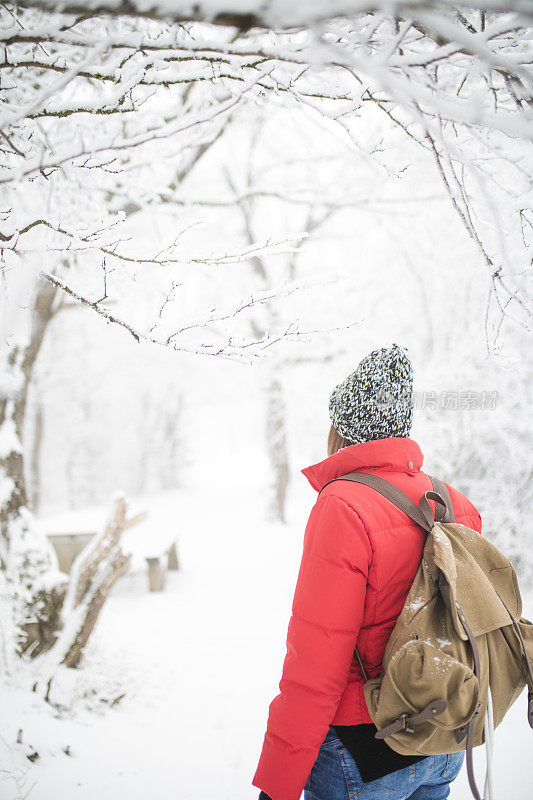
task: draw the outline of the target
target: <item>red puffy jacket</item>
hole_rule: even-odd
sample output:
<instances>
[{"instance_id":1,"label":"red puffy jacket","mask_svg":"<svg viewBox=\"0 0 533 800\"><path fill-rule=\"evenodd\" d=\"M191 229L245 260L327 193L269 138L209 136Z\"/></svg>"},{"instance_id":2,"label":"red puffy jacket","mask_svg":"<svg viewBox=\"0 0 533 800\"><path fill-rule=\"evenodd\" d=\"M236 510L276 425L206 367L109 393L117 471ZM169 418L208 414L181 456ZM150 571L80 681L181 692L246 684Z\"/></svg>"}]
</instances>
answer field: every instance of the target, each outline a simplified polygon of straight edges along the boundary
<instances>
[{"instance_id":1,"label":"red puffy jacket","mask_svg":"<svg viewBox=\"0 0 533 800\"><path fill-rule=\"evenodd\" d=\"M353 652L356 643L364 664L371 676L379 675L387 641L403 606L421 559L426 533L398 508L370 487L347 481L336 481L326 487L311 510L304 537L303 550L287 634L287 650L278 694L270 704L267 729L259 762L252 783L275 800L299 800L330 724L346 725L372 722L366 706L363 690L364 678ZM424 455L413 439L393 437L349 446L320 462L302 470L315 490L320 491L329 480L355 470L377 474L392 482L416 502L431 486L430 478L421 470ZM481 532L481 518L477 510L463 494L448 485L457 522Z\"/></svg>"}]
</instances>

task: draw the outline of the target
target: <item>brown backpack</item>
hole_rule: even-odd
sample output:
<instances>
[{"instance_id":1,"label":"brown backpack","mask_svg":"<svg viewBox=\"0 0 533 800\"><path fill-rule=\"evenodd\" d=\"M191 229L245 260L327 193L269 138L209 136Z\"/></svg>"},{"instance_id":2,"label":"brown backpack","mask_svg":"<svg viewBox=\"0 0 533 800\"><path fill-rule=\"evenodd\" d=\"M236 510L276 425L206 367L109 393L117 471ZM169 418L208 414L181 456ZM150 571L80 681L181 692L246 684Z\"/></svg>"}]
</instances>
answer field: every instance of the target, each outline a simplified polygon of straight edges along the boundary
<instances>
[{"instance_id":1,"label":"brown backpack","mask_svg":"<svg viewBox=\"0 0 533 800\"><path fill-rule=\"evenodd\" d=\"M419 567L403 608L387 643L380 675L371 679L355 647L355 653L365 676L364 695L371 718L378 729L376 738L384 739L393 750L404 755L438 755L466 750L468 779L474 798L481 800L473 773L472 748L485 742L485 716L495 728L528 683L528 722L533 729L533 623L521 617L522 603L515 570L507 558L490 542L474 530L455 522L452 503L446 484L432 477L433 491L427 491L417 504L395 486L377 475L353 472L333 480L350 480L370 486L396 505L428 533ZM436 520L427 499L435 500Z\"/></svg>"}]
</instances>

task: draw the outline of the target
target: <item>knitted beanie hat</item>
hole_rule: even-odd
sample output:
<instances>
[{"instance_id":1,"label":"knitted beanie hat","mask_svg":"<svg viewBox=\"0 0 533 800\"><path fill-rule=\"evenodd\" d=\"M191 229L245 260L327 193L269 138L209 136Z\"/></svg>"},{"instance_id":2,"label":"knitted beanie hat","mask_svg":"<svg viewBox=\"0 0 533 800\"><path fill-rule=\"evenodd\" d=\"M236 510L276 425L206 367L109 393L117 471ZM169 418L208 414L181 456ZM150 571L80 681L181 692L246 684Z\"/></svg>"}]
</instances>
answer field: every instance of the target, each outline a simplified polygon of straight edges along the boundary
<instances>
[{"instance_id":1,"label":"knitted beanie hat","mask_svg":"<svg viewBox=\"0 0 533 800\"><path fill-rule=\"evenodd\" d=\"M409 437L412 422L413 400L412 396L413 384L413 374L412 365L406 348L393 343L391 349L383 348L374 350L361 361L353 373L333 389L329 399L329 414L333 426L341 436L354 443L359 443L372 440L391 437Z\"/></svg>"}]
</instances>

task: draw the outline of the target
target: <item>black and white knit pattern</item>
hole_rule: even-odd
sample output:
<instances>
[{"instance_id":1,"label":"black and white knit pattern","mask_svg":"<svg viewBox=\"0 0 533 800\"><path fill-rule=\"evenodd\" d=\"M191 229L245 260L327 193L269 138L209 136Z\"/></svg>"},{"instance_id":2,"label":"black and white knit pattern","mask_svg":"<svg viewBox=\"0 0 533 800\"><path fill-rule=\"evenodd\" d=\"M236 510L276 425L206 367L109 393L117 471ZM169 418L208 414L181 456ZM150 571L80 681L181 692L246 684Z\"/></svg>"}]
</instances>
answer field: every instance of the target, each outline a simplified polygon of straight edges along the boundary
<instances>
[{"instance_id":1,"label":"black and white knit pattern","mask_svg":"<svg viewBox=\"0 0 533 800\"><path fill-rule=\"evenodd\" d=\"M339 434L353 443L357 443L389 437L409 437L412 423L413 401L413 371L407 349L393 343L391 348L382 348L373 351L360 362L355 371L333 389L329 399L329 413L332 424Z\"/></svg>"}]
</instances>

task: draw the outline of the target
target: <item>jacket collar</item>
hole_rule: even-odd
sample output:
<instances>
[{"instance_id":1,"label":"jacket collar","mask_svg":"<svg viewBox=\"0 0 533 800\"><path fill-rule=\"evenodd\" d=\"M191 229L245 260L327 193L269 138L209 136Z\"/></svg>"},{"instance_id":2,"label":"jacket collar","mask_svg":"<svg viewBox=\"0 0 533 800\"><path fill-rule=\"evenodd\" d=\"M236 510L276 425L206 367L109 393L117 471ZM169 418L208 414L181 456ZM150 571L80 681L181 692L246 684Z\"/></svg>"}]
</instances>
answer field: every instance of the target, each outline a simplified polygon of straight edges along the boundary
<instances>
[{"instance_id":1,"label":"jacket collar","mask_svg":"<svg viewBox=\"0 0 533 800\"><path fill-rule=\"evenodd\" d=\"M390 437L348 446L322 461L301 470L315 490L320 491L328 481L355 470L363 471L368 470L381 470L400 471L410 473L419 472L423 462L423 455L419 446L413 439L401 437Z\"/></svg>"}]
</instances>

